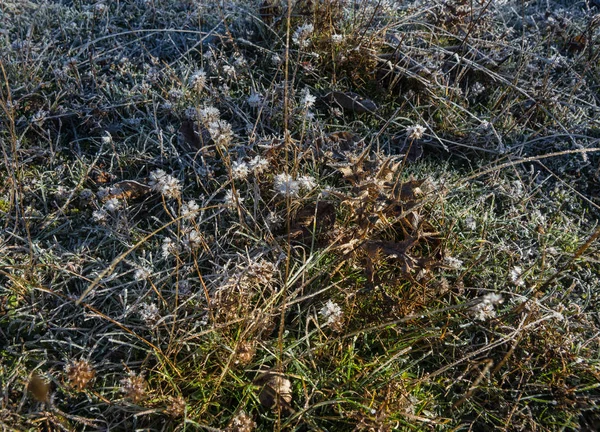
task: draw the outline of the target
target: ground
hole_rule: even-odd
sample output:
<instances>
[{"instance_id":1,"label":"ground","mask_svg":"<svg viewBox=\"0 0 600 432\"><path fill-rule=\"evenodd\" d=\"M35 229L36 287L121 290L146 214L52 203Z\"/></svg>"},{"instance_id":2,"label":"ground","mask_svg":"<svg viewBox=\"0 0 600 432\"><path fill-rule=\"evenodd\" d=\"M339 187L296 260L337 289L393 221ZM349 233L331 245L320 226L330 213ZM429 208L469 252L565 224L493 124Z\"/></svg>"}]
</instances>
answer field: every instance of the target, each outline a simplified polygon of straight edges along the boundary
<instances>
[{"instance_id":1,"label":"ground","mask_svg":"<svg viewBox=\"0 0 600 432\"><path fill-rule=\"evenodd\" d=\"M600 5L595 1L459 0L402 1L292 0L288 1L136 0L126 1L4 0L0 5L0 342L0 424L4 430L408 431L412 430L595 431L600 429L599 209Z\"/></svg>"}]
</instances>

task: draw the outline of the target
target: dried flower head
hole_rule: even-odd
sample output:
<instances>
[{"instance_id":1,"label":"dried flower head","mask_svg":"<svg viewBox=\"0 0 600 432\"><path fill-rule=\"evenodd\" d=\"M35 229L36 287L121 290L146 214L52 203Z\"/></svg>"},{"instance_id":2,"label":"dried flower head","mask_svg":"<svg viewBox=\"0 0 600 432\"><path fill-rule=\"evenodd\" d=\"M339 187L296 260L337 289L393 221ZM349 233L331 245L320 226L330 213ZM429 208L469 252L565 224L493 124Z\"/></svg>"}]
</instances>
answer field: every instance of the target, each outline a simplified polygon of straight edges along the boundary
<instances>
[{"instance_id":1,"label":"dried flower head","mask_svg":"<svg viewBox=\"0 0 600 432\"><path fill-rule=\"evenodd\" d=\"M249 173L249 167L247 163L243 161L233 161L232 166L232 174L233 178L238 180L242 180L246 179Z\"/></svg>"},{"instance_id":2,"label":"dried flower head","mask_svg":"<svg viewBox=\"0 0 600 432\"><path fill-rule=\"evenodd\" d=\"M203 242L203 238L201 234L196 230L192 230L186 235L185 239L185 243L188 249L193 251L201 247Z\"/></svg>"},{"instance_id":3,"label":"dried flower head","mask_svg":"<svg viewBox=\"0 0 600 432\"><path fill-rule=\"evenodd\" d=\"M423 126L419 125L414 125L409 127L408 127L406 131L407 135L410 140L416 140L421 139L426 131L426 130Z\"/></svg>"},{"instance_id":4,"label":"dried flower head","mask_svg":"<svg viewBox=\"0 0 600 432\"><path fill-rule=\"evenodd\" d=\"M239 344L236 350L236 354L235 358L234 363L244 366L251 362L256 352L256 349L253 343L245 341Z\"/></svg>"},{"instance_id":5,"label":"dried flower head","mask_svg":"<svg viewBox=\"0 0 600 432\"><path fill-rule=\"evenodd\" d=\"M247 276L255 282L264 285L268 285L272 280L274 276L277 271L277 267L272 263L263 259L257 260L259 261L251 260L247 269Z\"/></svg>"},{"instance_id":6,"label":"dried flower head","mask_svg":"<svg viewBox=\"0 0 600 432\"><path fill-rule=\"evenodd\" d=\"M183 204L181 208L181 214L183 218L187 220L191 220L197 215L199 208L198 204L193 200L191 200L186 203Z\"/></svg>"},{"instance_id":7,"label":"dried flower head","mask_svg":"<svg viewBox=\"0 0 600 432\"><path fill-rule=\"evenodd\" d=\"M310 37L314 30L314 26L311 24L304 24L296 29L296 30L292 36L292 41L302 48L307 48L310 44Z\"/></svg>"},{"instance_id":8,"label":"dried flower head","mask_svg":"<svg viewBox=\"0 0 600 432\"><path fill-rule=\"evenodd\" d=\"M95 368L86 360L81 360L74 360L65 366L65 370L69 384L73 388L81 392L95 377Z\"/></svg>"},{"instance_id":9,"label":"dried flower head","mask_svg":"<svg viewBox=\"0 0 600 432\"><path fill-rule=\"evenodd\" d=\"M300 184L295 180L289 174L285 173L282 173L275 176L274 187L276 192L280 194L285 196L298 197L300 189Z\"/></svg>"},{"instance_id":10,"label":"dried flower head","mask_svg":"<svg viewBox=\"0 0 600 432\"><path fill-rule=\"evenodd\" d=\"M240 197L238 191L237 193L237 189L235 192L235 196L233 190L232 191L231 189L226 191L224 199L224 203L226 207L230 209L234 209L237 208L237 205L243 203L244 199Z\"/></svg>"},{"instance_id":11,"label":"dried flower head","mask_svg":"<svg viewBox=\"0 0 600 432\"><path fill-rule=\"evenodd\" d=\"M495 318L496 312L494 306L502 303L503 299L501 295L494 293L488 293L480 299L480 300L476 305L471 308L471 312L475 319L482 321L485 321L489 319Z\"/></svg>"},{"instance_id":12,"label":"dried flower head","mask_svg":"<svg viewBox=\"0 0 600 432\"><path fill-rule=\"evenodd\" d=\"M198 115L201 121L207 126L213 122L217 122L220 118L220 113L218 109L212 106L208 106L198 111Z\"/></svg>"},{"instance_id":13,"label":"dried flower head","mask_svg":"<svg viewBox=\"0 0 600 432\"><path fill-rule=\"evenodd\" d=\"M248 164L249 168L252 170L255 175L260 174L264 172L268 169L270 164L268 160L260 156L255 156Z\"/></svg>"},{"instance_id":14,"label":"dried flower head","mask_svg":"<svg viewBox=\"0 0 600 432\"><path fill-rule=\"evenodd\" d=\"M253 421L252 417L242 410L234 417L229 425L226 430L228 432L252 432L256 428L257 424Z\"/></svg>"},{"instance_id":15,"label":"dried flower head","mask_svg":"<svg viewBox=\"0 0 600 432\"><path fill-rule=\"evenodd\" d=\"M142 303L138 308L138 313L143 321L149 326L154 325L160 318L160 312L157 305L154 303Z\"/></svg>"},{"instance_id":16,"label":"dried flower head","mask_svg":"<svg viewBox=\"0 0 600 432\"><path fill-rule=\"evenodd\" d=\"M233 134L231 126L229 123L223 120L218 120L209 124L208 129L212 139L218 145L224 147L228 147L231 143L233 138Z\"/></svg>"},{"instance_id":17,"label":"dried flower head","mask_svg":"<svg viewBox=\"0 0 600 432\"><path fill-rule=\"evenodd\" d=\"M206 74L203 70L199 70L194 73L190 78L190 83L193 87L198 93L202 91L204 88L206 84Z\"/></svg>"},{"instance_id":18,"label":"dried flower head","mask_svg":"<svg viewBox=\"0 0 600 432\"><path fill-rule=\"evenodd\" d=\"M127 377L123 378L120 382L121 386L121 392L125 393L125 396L129 399L134 403L137 403L146 398L146 381L143 376L143 374L137 375L132 371L130 371Z\"/></svg>"},{"instance_id":19,"label":"dried flower head","mask_svg":"<svg viewBox=\"0 0 600 432\"><path fill-rule=\"evenodd\" d=\"M168 258L172 255L177 253L178 251L177 245L175 243L171 238L167 237L166 238L165 237L161 246L161 256L164 260Z\"/></svg>"},{"instance_id":20,"label":"dried flower head","mask_svg":"<svg viewBox=\"0 0 600 432\"><path fill-rule=\"evenodd\" d=\"M173 418L178 418L182 417L185 413L186 406L186 402L184 398L180 396L176 397L171 396L169 399L169 403L166 409L166 413Z\"/></svg>"},{"instance_id":21,"label":"dried flower head","mask_svg":"<svg viewBox=\"0 0 600 432\"><path fill-rule=\"evenodd\" d=\"M510 270L509 275L510 281L515 285L521 287L525 285L525 282L522 277L523 269L519 266L515 266Z\"/></svg>"},{"instance_id":22,"label":"dried flower head","mask_svg":"<svg viewBox=\"0 0 600 432\"><path fill-rule=\"evenodd\" d=\"M262 96L259 94L254 92L248 97L247 101L250 107L253 108L258 108L262 103Z\"/></svg>"},{"instance_id":23,"label":"dried flower head","mask_svg":"<svg viewBox=\"0 0 600 432\"><path fill-rule=\"evenodd\" d=\"M154 190L161 193L163 195L168 198L175 198L179 196L181 191L181 186L178 180L174 177L170 175L166 174L166 172L160 169L158 169L150 173L148 185Z\"/></svg>"},{"instance_id":24,"label":"dried flower head","mask_svg":"<svg viewBox=\"0 0 600 432\"><path fill-rule=\"evenodd\" d=\"M340 329L343 322L343 312L340 306L331 300L328 300L319 313L325 321L325 325L330 326L336 330Z\"/></svg>"}]
</instances>

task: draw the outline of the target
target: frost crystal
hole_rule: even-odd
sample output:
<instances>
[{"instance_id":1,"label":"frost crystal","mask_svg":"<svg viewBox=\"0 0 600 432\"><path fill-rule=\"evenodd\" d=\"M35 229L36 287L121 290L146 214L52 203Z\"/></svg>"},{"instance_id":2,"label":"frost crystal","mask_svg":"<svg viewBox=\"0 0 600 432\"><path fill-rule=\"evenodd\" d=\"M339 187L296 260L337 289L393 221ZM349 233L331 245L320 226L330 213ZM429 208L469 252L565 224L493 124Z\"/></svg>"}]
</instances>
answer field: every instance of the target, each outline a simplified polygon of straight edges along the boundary
<instances>
[{"instance_id":1,"label":"frost crystal","mask_svg":"<svg viewBox=\"0 0 600 432\"><path fill-rule=\"evenodd\" d=\"M97 210L92 213L92 217L94 221L99 223L103 223L107 221L109 215L108 214L105 210L101 209Z\"/></svg>"},{"instance_id":2,"label":"frost crystal","mask_svg":"<svg viewBox=\"0 0 600 432\"><path fill-rule=\"evenodd\" d=\"M316 180L311 176L302 176L297 179L297 181L301 188L306 190L309 191L313 189L317 186Z\"/></svg>"},{"instance_id":3,"label":"frost crystal","mask_svg":"<svg viewBox=\"0 0 600 432\"><path fill-rule=\"evenodd\" d=\"M310 94L310 92L308 89L304 89L302 99L302 104L305 109L307 109L311 108L314 104L316 100L315 96Z\"/></svg>"},{"instance_id":4,"label":"frost crystal","mask_svg":"<svg viewBox=\"0 0 600 432\"><path fill-rule=\"evenodd\" d=\"M259 93L253 93L248 97L247 101L250 106L250 107L255 108L259 107L261 105L262 101L262 97Z\"/></svg>"},{"instance_id":5,"label":"frost crystal","mask_svg":"<svg viewBox=\"0 0 600 432\"><path fill-rule=\"evenodd\" d=\"M112 213L118 210L121 206L121 205L120 201L116 198L112 198L104 203L104 206L103 206L105 210Z\"/></svg>"},{"instance_id":6,"label":"frost crystal","mask_svg":"<svg viewBox=\"0 0 600 432\"><path fill-rule=\"evenodd\" d=\"M137 281L141 281L145 280L150 277L151 273L151 269L141 267L141 268L136 269L134 273L134 279Z\"/></svg>"},{"instance_id":7,"label":"frost crystal","mask_svg":"<svg viewBox=\"0 0 600 432\"><path fill-rule=\"evenodd\" d=\"M339 44L343 41L344 37L344 35L338 34L332 34L331 38L333 43L335 44Z\"/></svg>"}]
</instances>

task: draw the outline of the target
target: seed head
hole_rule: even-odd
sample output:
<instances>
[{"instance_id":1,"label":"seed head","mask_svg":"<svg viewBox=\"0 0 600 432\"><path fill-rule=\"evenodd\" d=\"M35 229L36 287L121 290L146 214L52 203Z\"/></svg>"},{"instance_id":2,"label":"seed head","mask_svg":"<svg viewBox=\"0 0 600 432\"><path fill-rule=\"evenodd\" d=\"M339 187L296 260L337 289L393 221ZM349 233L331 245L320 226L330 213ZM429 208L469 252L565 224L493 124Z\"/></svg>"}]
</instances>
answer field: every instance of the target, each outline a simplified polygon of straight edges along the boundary
<instances>
[{"instance_id":1,"label":"seed head","mask_svg":"<svg viewBox=\"0 0 600 432\"><path fill-rule=\"evenodd\" d=\"M74 360L65 366L65 370L70 386L78 391L82 391L95 377L95 368L86 360Z\"/></svg>"},{"instance_id":2,"label":"seed head","mask_svg":"<svg viewBox=\"0 0 600 432\"><path fill-rule=\"evenodd\" d=\"M136 375L135 372L130 371L127 377L123 378L120 382L121 386L121 392L125 393L126 397L132 401L132 402L136 403L142 400L146 397L146 382L143 375Z\"/></svg>"}]
</instances>

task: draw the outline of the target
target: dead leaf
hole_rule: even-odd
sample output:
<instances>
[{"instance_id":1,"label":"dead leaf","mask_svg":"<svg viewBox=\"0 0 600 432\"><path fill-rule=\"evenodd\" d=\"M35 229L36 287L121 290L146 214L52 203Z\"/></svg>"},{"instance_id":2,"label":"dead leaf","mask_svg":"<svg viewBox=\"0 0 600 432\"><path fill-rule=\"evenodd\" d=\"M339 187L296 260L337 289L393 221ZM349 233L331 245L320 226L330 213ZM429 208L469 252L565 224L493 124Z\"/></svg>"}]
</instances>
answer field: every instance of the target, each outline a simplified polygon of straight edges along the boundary
<instances>
[{"instance_id":1,"label":"dead leaf","mask_svg":"<svg viewBox=\"0 0 600 432\"><path fill-rule=\"evenodd\" d=\"M209 131L204 127L190 120L184 120L179 129L181 136L181 146L187 151L191 151L196 152L214 144Z\"/></svg>"},{"instance_id":2,"label":"dead leaf","mask_svg":"<svg viewBox=\"0 0 600 432\"><path fill-rule=\"evenodd\" d=\"M314 203L308 204L298 211L292 223L290 233L291 237L307 245L311 244L313 237L317 242L334 227L336 216L336 209L334 205L328 202L320 201L315 205Z\"/></svg>"},{"instance_id":3,"label":"dead leaf","mask_svg":"<svg viewBox=\"0 0 600 432\"><path fill-rule=\"evenodd\" d=\"M121 199L132 200L141 198L151 192L152 188L149 186L133 180L125 180L116 183L111 187L106 199L114 199L112 198Z\"/></svg>"},{"instance_id":4,"label":"dead leaf","mask_svg":"<svg viewBox=\"0 0 600 432\"><path fill-rule=\"evenodd\" d=\"M259 13L262 20L267 24L273 23L274 19L280 17L282 12L281 6L279 1L275 0L264 0L261 4L259 8Z\"/></svg>"},{"instance_id":5,"label":"dead leaf","mask_svg":"<svg viewBox=\"0 0 600 432\"><path fill-rule=\"evenodd\" d=\"M567 48L570 52L579 52L585 49L588 43L588 41L585 35L586 34L581 34L572 38L568 41Z\"/></svg>"},{"instance_id":6,"label":"dead leaf","mask_svg":"<svg viewBox=\"0 0 600 432\"><path fill-rule=\"evenodd\" d=\"M377 105L371 99L364 98L357 94L352 92L345 92L331 91L326 97L331 104L336 104L345 110L358 113L373 112L378 109Z\"/></svg>"},{"instance_id":7,"label":"dead leaf","mask_svg":"<svg viewBox=\"0 0 600 432\"><path fill-rule=\"evenodd\" d=\"M406 182L400 184L395 187L394 194L396 196L397 200L403 203L414 201L424 196L423 186L426 180L415 180L413 179Z\"/></svg>"},{"instance_id":8,"label":"dead leaf","mask_svg":"<svg viewBox=\"0 0 600 432\"><path fill-rule=\"evenodd\" d=\"M262 405L269 408L279 407L287 411L293 411L291 406L292 396L291 382L284 374L276 372L266 372L258 377L254 382L255 385L262 386L259 395L259 399Z\"/></svg>"},{"instance_id":9,"label":"dead leaf","mask_svg":"<svg viewBox=\"0 0 600 432\"><path fill-rule=\"evenodd\" d=\"M338 161L342 161L347 159L347 153L352 152L361 151L365 144L363 139L349 131L337 131L339 132L334 132L322 138L318 138L315 142L318 150L326 154L326 156Z\"/></svg>"},{"instance_id":10,"label":"dead leaf","mask_svg":"<svg viewBox=\"0 0 600 432\"><path fill-rule=\"evenodd\" d=\"M392 137L390 141L391 147L396 150L401 154L406 155L406 161L413 162L419 160L423 155L424 151L423 146L419 140L407 140L404 135Z\"/></svg>"},{"instance_id":11,"label":"dead leaf","mask_svg":"<svg viewBox=\"0 0 600 432\"><path fill-rule=\"evenodd\" d=\"M88 177L92 182L94 184L104 184L108 183L113 180L115 176L111 174L110 173L97 168L93 168L90 172L88 176Z\"/></svg>"},{"instance_id":12,"label":"dead leaf","mask_svg":"<svg viewBox=\"0 0 600 432\"><path fill-rule=\"evenodd\" d=\"M49 398L50 390L50 383L38 374L34 373L31 377L27 385L27 389L29 393L33 396L33 398L39 402L48 402Z\"/></svg>"}]
</instances>

